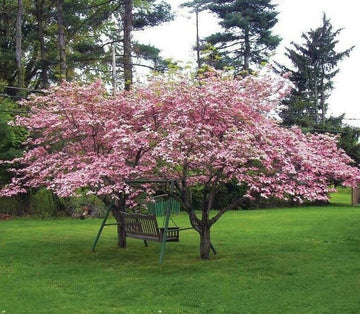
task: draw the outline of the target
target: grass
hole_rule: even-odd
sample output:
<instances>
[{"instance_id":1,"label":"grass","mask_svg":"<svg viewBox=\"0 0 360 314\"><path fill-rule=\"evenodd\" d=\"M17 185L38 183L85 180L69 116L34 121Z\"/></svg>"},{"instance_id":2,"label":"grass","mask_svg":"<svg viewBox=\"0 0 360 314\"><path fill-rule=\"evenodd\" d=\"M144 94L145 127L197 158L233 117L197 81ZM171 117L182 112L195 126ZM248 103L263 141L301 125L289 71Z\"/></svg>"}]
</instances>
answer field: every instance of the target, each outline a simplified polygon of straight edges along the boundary
<instances>
[{"instance_id":1,"label":"grass","mask_svg":"<svg viewBox=\"0 0 360 314\"><path fill-rule=\"evenodd\" d=\"M212 229L212 240L219 254L205 262L198 259L198 235L192 230L182 232L180 243L168 243L163 266L159 266L158 261L161 246L157 243L151 243L146 249L140 241L128 239L128 248L121 250L115 247L115 227L106 227L94 254L89 252L100 224L99 219L77 220L68 219L40 220L23 218L0 222L0 313L257 313L360 313L360 208L348 206L350 200L348 190L343 190L332 198L333 206L290 208L228 212ZM187 219L183 214L175 217L178 226L188 226Z\"/></svg>"}]
</instances>

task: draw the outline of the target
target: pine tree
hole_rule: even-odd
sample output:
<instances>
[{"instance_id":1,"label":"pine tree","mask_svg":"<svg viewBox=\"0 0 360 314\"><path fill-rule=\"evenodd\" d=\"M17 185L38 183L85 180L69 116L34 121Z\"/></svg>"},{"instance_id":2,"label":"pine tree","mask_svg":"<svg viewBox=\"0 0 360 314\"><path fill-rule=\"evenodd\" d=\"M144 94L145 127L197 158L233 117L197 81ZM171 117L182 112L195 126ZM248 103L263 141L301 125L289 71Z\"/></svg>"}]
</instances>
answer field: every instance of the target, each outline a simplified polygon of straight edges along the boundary
<instances>
[{"instance_id":1,"label":"pine tree","mask_svg":"<svg viewBox=\"0 0 360 314\"><path fill-rule=\"evenodd\" d=\"M277 22L277 16L278 12L275 10L276 6L271 3L271 0L218 0L212 2L209 7L212 12L216 13L221 20L220 24L224 30L224 32L211 35L206 39L209 43L215 46L225 59L229 60L229 65L234 67L239 72L243 71L247 73L251 70L251 66L256 65L268 60L271 52L275 50L280 41L279 37L272 34L271 30Z\"/></svg>"},{"instance_id":2,"label":"pine tree","mask_svg":"<svg viewBox=\"0 0 360 314\"><path fill-rule=\"evenodd\" d=\"M302 44L292 43L292 48L287 48L286 56L292 61L293 69L283 68L292 73L291 79L295 86L290 96L285 102L286 108L281 115L285 125L291 125L295 124L307 127L326 123L327 101L334 87L333 80L339 70L337 66L339 62L349 55L353 47L340 52L335 51L338 43L337 37L340 33L342 29L333 30L330 20L323 14L322 25L314 30L301 34L304 41Z\"/></svg>"},{"instance_id":3,"label":"pine tree","mask_svg":"<svg viewBox=\"0 0 360 314\"><path fill-rule=\"evenodd\" d=\"M199 23L199 13L208 9L209 4L212 0L191 0L193 1L189 1L182 4L181 7L188 7L193 9L193 13L195 13L196 33L196 41L195 45L196 55L196 60L198 69L200 69L202 64L201 55L201 50L202 52L199 31L200 28Z\"/></svg>"},{"instance_id":4,"label":"pine tree","mask_svg":"<svg viewBox=\"0 0 360 314\"><path fill-rule=\"evenodd\" d=\"M304 41L302 44L292 43L292 48L287 48L286 54L292 63L293 69L283 67L283 71L288 71L292 74L290 78L294 84L294 88L289 96L284 102L285 108L280 115L283 120L283 125L299 125L304 131L322 133L331 133L340 135L338 144L358 165L360 161L360 147L358 143L360 132L359 128L351 127L343 124L344 114L337 117L326 117L328 105L327 101L334 87L333 80L337 73L339 72L338 63L345 58L349 56L353 47L340 52L336 51L336 46L338 43L337 37L343 29L333 30L330 20L324 14L322 20L322 25L314 30L312 29L306 33L301 34Z\"/></svg>"},{"instance_id":5,"label":"pine tree","mask_svg":"<svg viewBox=\"0 0 360 314\"><path fill-rule=\"evenodd\" d=\"M113 0L106 1L100 0L43 0L25 1L2 0L0 4L0 85L17 87L22 86L26 89L44 88L63 79L87 81L99 76L105 81L110 81L111 52L104 43L104 38L109 35L116 25L120 24L119 28L124 31L109 40L121 43L121 57L119 63L126 77L123 81L132 81L132 64L131 59L135 52L142 49L135 49L131 39L131 31L157 25L172 18L170 11L170 5L161 0L134 0L134 6L127 7L127 16L131 18L123 19L126 15L124 12L125 4L132 4L132 0L121 1ZM0 92L13 96L19 97L19 89L8 89L0 88ZM158 62L156 55L152 55L150 60ZM116 22L113 17L114 13L119 16Z\"/></svg>"},{"instance_id":6,"label":"pine tree","mask_svg":"<svg viewBox=\"0 0 360 314\"><path fill-rule=\"evenodd\" d=\"M148 45L139 44L132 41L132 31L142 30L148 27L152 27L171 20L173 17L171 13L171 6L167 3L163 1L151 0L143 0L139 1L129 0L124 0L120 8L120 19L122 23L122 59L121 63L123 67L124 75L124 87L126 90L130 90L133 83L133 74L134 70L133 57L140 59L144 59L153 62L156 69L156 62L163 63L159 55L155 48Z\"/></svg>"}]
</instances>

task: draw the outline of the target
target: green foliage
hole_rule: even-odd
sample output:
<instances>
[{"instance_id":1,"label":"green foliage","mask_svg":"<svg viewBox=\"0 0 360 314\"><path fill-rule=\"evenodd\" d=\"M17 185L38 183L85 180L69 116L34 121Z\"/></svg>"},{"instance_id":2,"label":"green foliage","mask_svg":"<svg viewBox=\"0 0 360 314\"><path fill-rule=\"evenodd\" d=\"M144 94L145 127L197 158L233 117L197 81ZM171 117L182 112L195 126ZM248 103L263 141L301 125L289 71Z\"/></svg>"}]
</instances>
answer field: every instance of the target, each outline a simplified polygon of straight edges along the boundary
<instances>
[{"instance_id":1,"label":"green foliage","mask_svg":"<svg viewBox=\"0 0 360 314\"><path fill-rule=\"evenodd\" d=\"M13 216L17 216L30 215L35 217L39 217L43 218L48 217L54 217L61 216L65 215L64 209L62 203L54 194L49 191L45 189L39 189L37 190L29 190L27 194L18 195L18 196L0 198L0 213L9 214Z\"/></svg>"},{"instance_id":2,"label":"green foliage","mask_svg":"<svg viewBox=\"0 0 360 314\"><path fill-rule=\"evenodd\" d=\"M84 194L77 197L66 198L61 200L65 210L66 214L75 217L79 217L86 211L89 216L98 218L103 217L106 211L106 206L103 201L98 198L97 196L93 195L88 195Z\"/></svg>"},{"instance_id":3,"label":"green foliage","mask_svg":"<svg viewBox=\"0 0 360 314\"><path fill-rule=\"evenodd\" d=\"M292 48L287 48L287 56L293 64L293 69L283 67L283 70L292 74L290 78L294 84L294 88L291 93L289 98L284 101L286 107L281 114L285 125L291 125L296 124L300 126L308 126L312 125L325 124L327 109L327 101L333 89L333 79L340 70L336 67L340 61L349 55L353 47L340 52L335 49L338 43L337 37L340 33L342 29L334 30L330 21L324 14L321 26L315 29L302 34L303 44L292 43Z\"/></svg>"},{"instance_id":4,"label":"green foliage","mask_svg":"<svg viewBox=\"0 0 360 314\"><path fill-rule=\"evenodd\" d=\"M6 82L6 86L10 82L15 82L11 75L16 71L15 52L15 36L16 28L15 30L16 10L16 2L9 0L5 0L0 2L0 82Z\"/></svg>"},{"instance_id":5,"label":"green foliage","mask_svg":"<svg viewBox=\"0 0 360 314\"><path fill-rule=\"evenodd\" d=\"M0 198L0 213L7 214L14 216L18 216L29 215L29 216L45 218L64 216L70 216L78 219L85 211L87 216L94 217L103 217L106 211L106 206L99 198L94 195L84 195L77 197L73 197L64 199L60 199L51 192L43 188L36 190L29 190L28 193L12 197Z\"/></svg>"},{"instance_id":6,"label":"green foliage","mask_svg":"<svg viewBox=\"0 0 360 314\"><path fill-rule=\"evenodd\" d=\"M218 210L223 208L230 204L236 199L238 199L245 195L247 191L246 185L240 186L234 181L232 182L226 183L216 195L214 201L213 209ZM203 203L204 191L204 185L198 185L191 190L192 200L193 207L200 210ZM244 206L249 206L244 204Z\"/></svg>"},{"instance_id":7,"label":"green foliage","mask_svg":"<svg viewBox=\"0 0 360 314\"><path fill-rule=\"evenodd\" d=\"M144 28L156 26L162 23L171 21L174 17L171 12L171 8L170 4L164 1L160 1L160 2L152 0L153 1L141 1L135 2L134 18L133 23L133 27L136 29L144 29Z\"/></svg>"},{"instance_id":8,"label":"green foliage","mask_svg":"<svg viewBox=\"0 0 360 314\"><path fill-rule=\"evenodd\" d=\"M12 216L14 216L21 215L25 213L24 202L23 198L20 196L15 196L17 197L5 198L0 198L0 213L4 214L8 214Z\"/></svg>"},{"instance_id":9,"label":"green foliage","mask_svg":"<svg viewBox=\"0 0 360 314\"><path fill-rule=\"evenodd\" d=\"M24 87L33 88L44 87L63 78L60 76L59 62L58 26L55 16L57 12L56 1L42 0L38 1L24 1L24 10L22 28L22 58L24 77ZM107 2L100 5L100 1L93 1L83 0L76 1L64 0L62 12L65 28L68 79L76 78L76 73L88 70L97 71L103 60L103 56L105 52L99 39L102 33L108 26L107 20L111 13L111 5ZM17 8L17 1L5 1L0 2L0 45L2 53L0 60L0 80L6 81L9 86L17 86L17 69L15 61L15 24ZM88 47L80 60L78 47L82 47L86 42ZM13 96L18 93L9 93Z\"/></svg>"},{"instance_id":10,"label":"green foliage","mask_svg":"<svg viewBox=\"0 0 360 314\"><path fill-rule=\"evenodd\" d=\"M136 58L139 59L139 62L149 61L152 65L142 65L150 68L154 71L159 72L163 72L170 67L169 63L171 63L167 60L163 59L160 55L160 50L157 48L151 45L147 45L139 43L134 43L133 47Z\"/></svg>"},{"instance_id":11,"label":"green foliage","mask_svg":"<svg viewBox=\"0 0 360 314\"><path fill-rule=\"evenodd\" d=\"M359 141L360 137L360 129L355 127L345 126L344 126L340 135L339 144L340 147L344 149L347 154L352 158L357 165L360 165L360 145Z\"/></svg>"},{"instance_id":12,"label":"green foliage","mask_svg":"<svg viewBox=\"0 0 360 314\"><path fill-rule=\"evenodd\" d=\"M54 194L49 191L45 189L39 189L39 190L35 192L32 196L31 204L32 204L31 212L30 214L34 216L43 217L53 217L58 216L60 207L60 203L58 199Z\"/></svg>"},{"instance_id":13,"label":"green foliage","mask_svg":"<svg viewBox=\"0 0 360 314\"><path fill-rule=\"evenodd\" d=\"M222 58L218 61L226 62L228 66L233 66L239 73L243 71L248 72L251 70L251 66L256 66L269 58L272 51L274 51L280 42L280 38L272 33L271 30L277 22L277 16L278 12L275 9L276 6L271 3L271 0L227 0L223 1L209 1L208 8L213 12L221 19L220 24L223 28L224 32L213 34L205 40L217 48ZM217 67L221 67L220 63Z\"/></svg>"},{"instance_id":14,"label":"green foliage","mask_svg":"<svg viewBox=\"0 0 360 314\"><path fill-rule=\"evenodd\" d=\"M192 9L196 12L197 10L198 12L206 10L212 2L212 0L192 0L181 4L181 7L185 7L194 8Z\"/></svg>"},{"instance_id":15,"label":"green foliage","mask_svg":"<svg viewBox=\"0 0 360 314\"><path fill-rule=\"evenodd\" d=\"M230 58L227 56L221 53L218 48L213 45L209 43L206 43L201 51L201 63L203 64L202 68L199 69L200 72L205 73L211 68L222 70L227 67L231 62Z\"/></svg>"},{"instance_id":16,"label":"green foliage","mask_svg":"<svg viewBox=\"0 0 360 314\"><path fill-rule=\"evenodd\" d=\"M16 115L24 111L24 109L22 109L15 103L11 101L7 98L0 98L0 160L11 160L22 155L23 151L22 143L26 138L28 134L25 129L17 126L9 125L9 122L13 120ZM9 182L11 175L7 171L8 166L5 164L0 164L0 186L5 184Z\"/></svg>"},{"instance_id":17,"label":"green foliage","mask_svg":"<svg viewBox=\"0 0 360 314\"><path fill-rule=\"evenodd\" d=\"M335 49L338 43L337 38L342 29L334 30L330 21L324 14L321 26L315 29L302 34L303 44L292 43L292 48L287 48L287 56L293 64L292 70L283 66L283 70L292 74L290 78L294 85L294 87L289 97L283 101L285 107L280 114L285 126L297 125L307 132L326 132L335 134L339 134L339 147L343 148L348 155L358 164L360 163L360 147L358 142L360 134L358 128L347 126L343 124L344 115L327 118L326 115L328 106L327 101L333 89L333 79L339 71L337 67L339 62L345 58L348 57L353 47L340 52Z\"/></svg>"},{"instance_id":18,"label":"green foliage","mask_svg":"<svg viewBox=\"0 0 360 314\"><path fill-rule=\"evenodd\" d=\"M95 0L96 1L82 0L77 1L67 0L61 0L62 6L61 14L65 31L66 80L75 80L88 81L100 76L104 81L110 82L110 74L111 54L106 42L114 42L121 43L123 39L122 26L122 14L124 2ZM44 0L35 1L24 1L24 10L22 30L22 58L24 82L24 87L31 89L46 88L52 83L60 82L64 77L60 69L59 23L57 19L58 9L56 1ZM0 81L9 86L17 86L18 78L17 68L15 60L15 25L17 9L17 1L4 0L0 2ZM170 5L164 1L142 0L135 2L133 13L133 27L138 30L158 25L163 22L170 21L173 17L170 10ZM6 94L17 97L19 89L6 90ZM114 15L118 20L114 21Z\"/></svg>"}]
</instances>

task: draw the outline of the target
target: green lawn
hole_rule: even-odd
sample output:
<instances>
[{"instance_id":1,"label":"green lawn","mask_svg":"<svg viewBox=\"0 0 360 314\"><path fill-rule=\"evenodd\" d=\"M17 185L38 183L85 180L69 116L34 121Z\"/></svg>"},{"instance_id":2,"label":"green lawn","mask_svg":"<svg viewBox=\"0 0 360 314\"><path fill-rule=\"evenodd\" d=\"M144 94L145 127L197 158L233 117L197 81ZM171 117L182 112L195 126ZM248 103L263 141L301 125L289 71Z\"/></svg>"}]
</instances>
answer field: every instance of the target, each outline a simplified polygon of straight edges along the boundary
<instances>
[{"instance_id":1,"label":"green lawn","mask_svg":"<svg viewBox=\"0 0 360 314\"><path fill-rule=\"evenodd\" d=\"M160 243L151 243L146 249L141 241L128 239L128 248L121 250L115 247L115 227L107 226L94 254L89 252L101 221L97 219L79 220L68 219L40 220L25 218L0 221L0 313L211 313L360 313L360 208L343 205L351 201L348 194L343 191L332 198L333 206L258 210L229 212L213 227L212 240L219 254L205 262L198 259L198 237L193 230L182 232L180 243L168 243L163 266L158 265ZM179 226L189 226L186 217L181 215L174 217Z\"/></svg>"}]
</instances>

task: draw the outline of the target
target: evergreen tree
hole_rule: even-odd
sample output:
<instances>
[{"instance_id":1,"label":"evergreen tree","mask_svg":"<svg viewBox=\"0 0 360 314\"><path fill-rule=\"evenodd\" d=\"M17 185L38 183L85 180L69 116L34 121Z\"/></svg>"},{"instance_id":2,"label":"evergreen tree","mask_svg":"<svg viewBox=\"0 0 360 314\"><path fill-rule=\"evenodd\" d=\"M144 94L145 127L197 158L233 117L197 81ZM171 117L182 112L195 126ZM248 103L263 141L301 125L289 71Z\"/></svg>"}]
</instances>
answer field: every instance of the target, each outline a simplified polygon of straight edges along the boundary
<instances>
[{"instance_id":1,"label":"evergreen tree","mask_svg":"<svg viewBox=\"0 0 360 314\"><path fill-rule=\"evenodd\" d=\"M345 150L348 155L353 158L356 164L360 164L360 146L358 142L360 135L360 129L348 126L343 124L344 115L337 117L326 117L327 109L328 108L327 101L334 87L333 80L337 73L339 72L338 63L346 57L348 57L353 47L340 52L336 51L336 46L338 43L337 37L340 33L342 29L333 30L330 20L329 20L324 13L321 26L302 35L304 42L303 44L292 43L292 48L287 48L286 54L293 66L292 70L283 66L284 71L292 72L290 78L294 85L290 95L284 102L285 107L280 114L283 120L283 125L299 125L304 131L322 133L331 133L340 135L338 145Z\"/></svg>"},{"instance_id":2,"label":"evergreen tree","mask_svg":"<svg viewBox=\"0 0 360 314\"><path fill-rule=\"evenodd\" d=\"M114 11L114 15L117 20L120 21L122 32L116 32L111 41L116 42L122 42L121 63L123 71L124 88L129 91L133 83L133 77L134 67L133 59L134 57L141 61L136 64L142 63L141 60L151 61L153 64L155 70L159 64L165 64L159 55L159 51L148 45L140 44L132 41L132 32L138 30L142 30L146 28L156 26L160 24L171 20L173 17L171 13L171 6L167 3L161 0L124 0L118 11Z\"/></svg>"},{"instance_id":3,"label":"evergreen tree","mask_svg":"<svg viewBox=\"0 0 360 314\"><path fill-rule=\"evenodd\" d=\"M226 61L239 72L243 71L247 73L251 70L251 66L262 62L268 60L270 54L278 45L281 39L277 36L272 34L271 30L277 22L277 16L278 12L275 10L276 6L271 3L271 0L217 0L211 2L209 7L212 12L216 13L221 20L220 24L224 30L224 32L211 35L206 40L218 50Z\"/></svg>"},{"instance_id":4,"label":"evergreen tree","mask_svg":"<svg viewBox=\"0 0 360 314\"><path fill-rule=\"evenodd\" d=\"M349 55L353 47L337 53L335 48L338 43L337 37L340 33L342 29L334 30L328 18L323 14L322 26L301 35L305 42L302 44L292 43L292 48L287 48L286 56L292 61L293 69L285 68L283 69L292 73L291 79L295 86L289 98L284 103L287 107L281 114L285 125L291 125L296 124L304 127L308 127L320 124L326 124L327 100L333 89L333 79L340 70L336 67L340 61Z\"/></svg>"},{"instance_id":5,"label":"evergreen tree","mask_svg":"<svg viewBox=\"0 0 360 314\"><path fill-rule=\"evenodd\" d=\"M195 45L196 55L196 60L198 69L200 69L202 64L201 55L201 43L199 33L199 13L203 11L208 9L208 6L211 1L212 0L191 0L193 1L186 2L181 5L183 7L188 7L192 8L194 13L195 13L196 33L196 41Z\"/></svg>"},{"instance_id":6,"label":"evergreen tree","mask_svg":"<svg viewBox=\"0 0 360 314\"><path fill-rule=\"evenodd\" d=\"M50 84L64 78L71 79L75 77L77 73L84 72L98 67L103 59L105 52L99 40L101 30L104 31L108 16L102 16L95 4L91 7L88 0L71 1L67 0L51 0L17 1L5 0L0 2L0 44L1 48L0 63L0 79L6 85L33 88L46 87ZM12 91L6 91L7 94L13 95ZM22 9L23 15L19 10L22 3Z\"/></svg>"},{"instance_id":7,"label":"evergreen tree","mask_svg":"<svg viewBox=\"0 0 360 314\"><path fill-rule=\"evenodd\" d=\"M132 0L121 1L113 0L106 1L100 0L80 0L76 1L68 0L25 0L21 1L4 0L0 2L0 85L13 86L0 91L11 96L25 94L12 87L22 87L29 89L45 88L51 84L63 79L87 81L99 76L105 81L110 81L111 52L104 44L104 38L110 35L115 28L124 31L109 39L121 43L121 56L119 64L129 78L132 73L131 58L135 51L131 38L131 30L142 29L149 26L154 26L171 19L170 5L160 0L135 0L133 5L127 6L127 13L133 13L127 20L127 28L125 33L125 4L132 4ZM155 60L157 55L151 55L151 61ZM116 13L119 18L114 20ZM137 47L136 51L142 50Z\"/></svg>"}]
</instances>

